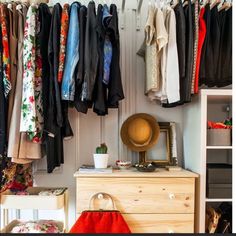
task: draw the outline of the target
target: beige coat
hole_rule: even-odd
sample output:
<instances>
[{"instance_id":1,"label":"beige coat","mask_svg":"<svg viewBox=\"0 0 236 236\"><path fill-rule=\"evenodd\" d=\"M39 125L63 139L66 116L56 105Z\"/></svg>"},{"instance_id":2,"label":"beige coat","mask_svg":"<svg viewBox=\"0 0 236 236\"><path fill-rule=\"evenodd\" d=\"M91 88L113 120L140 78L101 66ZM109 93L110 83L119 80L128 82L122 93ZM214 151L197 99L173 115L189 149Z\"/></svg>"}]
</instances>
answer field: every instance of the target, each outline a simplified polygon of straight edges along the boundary
<instances>
[{"instance_id":1,"label":"beige coat","mask_svg":"<svg viewBox=\"0 0 236 236\"><path fill-rule=\"evenodd\" d=\"M18 40L18 47L17 68L18 68L17 72L16 89L15 88L14 104L12 112L12 116L10 126L9 132L8 147L8 157L12 157L12 162L23 164L32 162L32 160L42 158L42 154L41 145L31 142L27 137L27 133L20 133L21 106L22 94L22 89L23 67L23 45L24 29L25 19L26 21L27 5L21 4L22 8L17 10L18 20L18 30L17 34Z\"/></svg>"}]
</instances>

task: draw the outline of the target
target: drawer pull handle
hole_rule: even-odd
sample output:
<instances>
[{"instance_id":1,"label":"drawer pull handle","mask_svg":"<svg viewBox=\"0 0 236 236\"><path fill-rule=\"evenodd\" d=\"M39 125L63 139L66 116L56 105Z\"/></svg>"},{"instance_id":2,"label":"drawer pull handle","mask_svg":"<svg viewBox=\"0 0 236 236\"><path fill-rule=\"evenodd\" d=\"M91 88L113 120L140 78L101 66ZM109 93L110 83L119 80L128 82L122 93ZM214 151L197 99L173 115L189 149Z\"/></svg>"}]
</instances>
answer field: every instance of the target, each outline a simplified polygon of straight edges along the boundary
<instances>
[{"instance_id":1,"label":"drawer pull handle","mask_svg":"<svg viewBox=\"0 0 236 236\"><path fill-rule=\"evenodd\" d=\"M169 194L169 199L174 199L175 197L176 196L172 193Z\"/></svg>"},{"instance_id":2,"label":"drawer pull handle","mask_svg":"<svg viewBox=\"0 0 236 236\"><path fill-rule=\"evenodd\" d=\"M174 233L174 231L173 230L169 230L168 233Z\"/></svg>"}]
</instances>

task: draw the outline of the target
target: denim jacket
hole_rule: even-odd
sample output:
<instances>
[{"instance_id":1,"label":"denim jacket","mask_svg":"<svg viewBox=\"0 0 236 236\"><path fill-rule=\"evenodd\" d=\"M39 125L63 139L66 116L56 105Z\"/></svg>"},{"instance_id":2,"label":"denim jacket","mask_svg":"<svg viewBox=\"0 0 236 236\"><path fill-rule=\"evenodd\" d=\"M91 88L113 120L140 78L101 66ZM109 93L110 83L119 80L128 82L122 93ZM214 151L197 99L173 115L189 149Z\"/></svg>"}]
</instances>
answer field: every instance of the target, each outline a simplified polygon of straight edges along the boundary
<instances>
[{"instance_id":1,"label":"denim jacket","mask_svg":"<svg viewBox=\"0 0 236 236\"><path fill-rule=\"evenodd\" d=\"M79 11L80 5L78 2L74 2L71 6L70 13L69 28L68 33L67 44L66 53L65 66L62 83L62 95L61 95L63 100L67 100L74 101L75 89L75 70L79 60Z\"/></svg>"}]
</instances>

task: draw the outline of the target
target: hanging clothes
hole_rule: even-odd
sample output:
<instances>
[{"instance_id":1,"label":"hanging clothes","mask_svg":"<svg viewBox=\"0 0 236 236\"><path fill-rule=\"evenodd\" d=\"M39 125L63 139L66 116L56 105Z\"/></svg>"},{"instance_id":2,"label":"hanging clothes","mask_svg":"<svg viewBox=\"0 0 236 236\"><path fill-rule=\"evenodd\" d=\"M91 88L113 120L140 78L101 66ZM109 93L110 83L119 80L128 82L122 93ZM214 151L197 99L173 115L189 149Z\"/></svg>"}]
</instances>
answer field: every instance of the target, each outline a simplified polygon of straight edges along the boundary
<instances>
[{"instance_id":1,"label":"hanging clothes","mask_svg":"<svg viewBox=\"0 0 236 236\"><path fill-rule=\"evenodd\" d=\"M195 81L194 88L194 92L196 95L199 91L199 77L200 61L201 57L202 49L206 34L206 24L204 18L205 9L203 6L200 11L199 18L199 29L198 46L197 56L196 65Z\"/></svg>"},{"instance_id":2,"label":"hanging clothes","mask_svg":"<svg viewBox=\"0 0 236 236\"><path fill-rule=\"evenodd\" d=\"M50 67L49 92L49 98L48 113L47 117L48 119L45 123L45 130L52 136L56 135L57 131L56 131L58 127L62 127L63 120L61 106L61 93L59 87L57 76L58 76L59 60L60 40L61 18L62 8L59 3L54 5L52 15L51 25L49 37L48 50L48 55Z\"/></svg>"},{"instance_id":3,"label":"hanging clothes","mask_svg":"<svg viewBox=\"0 0 236 236\"><path fill-rule=\"evenodd\" d=\"M206 72L206 85L210 87L216 86L217 85L216 81L217 75L217 69L219 57L220 40L220 36L219 17L218 9L217 5L211 9L210 28L210 39L207 57L207 61L206 63L211 66L206 68L208 68Z\"/></svg>"},{"instance_id":4,"label":"hanging clothes","mask_svg":"<svg viewBox=\"0 0 236 236\"><path fill-rule=\"evenodd\" d=\"M80 4L76 2L75 2L71 5L70 14L70 18L68 34L67 45L67 49L65 63L65 68L63 76L62 85L62 92L61 90L63 100L74 101L75 89L75 70L77 66L79 59L79 12Z\"/></svg>"},{"instance_id":5,"label":"hanging clothes","mask_svg":"<svg viewBox=\"0 0 236 236\"><path fill-rule=\"evenodd\" d=\"M58 78L58 82L61 83L63 76L64 71L64 67L66 52L67 37L68 33L69 25L69 8L70 8L69 4L64 4L62 11L61 22L60 42L60 46L59 61Z\"/></svg>"},{"instance_id":6,"label":"hanging clothes","mask_svg":"<svg viewBox=\"0 0 236 236\"><path fill-rule=\"evenodd\" d=\"M198 0L195 0L195 1L192 5L193 18L193 22L194 42L193 60L193 67L192 78L191 93L193 96L194 92L195 80L196 70L197 56L198 50L199 32L199 13L198 15L199 5Z\"/></svg>"},{"instance_id":7,"label":"hanging clothes","mask_svg":"<svg viewBox=\"0 0 236 236\"><path fill-rule=\"evenodd\" d=\"M155 21L156 33L156 41L158 42L160 37L159 36L158 37L161 27L163 32L165 32L166 37L165 35L166 40L160 52L158 53L157 62L158 70L159 72L160 70L160 90L157 92L155 92L155 97L163 103L167 101L167 90L166 85L167 79L166 75L167 59L167 48L169 37L168 33L169 29L169 11L166 7L161 10L162 9L157 9L156 17ZM162 21L165 25L160 24Z\"/></svg>"},{"instance_id":8,"label":"hanging clothes","mask_svg":"<svg viewBox=\"0 0 236 236\"><path fill-rule=\"evenodd\" d=\"M166 93L167 99L169 103L173 103L178 101L180 100L179 85L179 67L178 56L176 40L176 22L174 10L172 8L168 7L165 11L165 25L167 30L168 36L168 43L166 47L166 71L165 75L166 83Z\"/></svg>"},{"instance_id":9,"label":"hanging clothes","mask_svg":"<svg viewBox=\"0 0 236 236\"><path fill-rule=\"evenodd\" d=\"M1 171L9 164L10 159L13 166L29 164L36 159L41 159L46 152L47 160L47 170L50 174L54 169L64 163L63 141L72 138L73 134L68 117L69 105L74 106L79 111L86 113L89 108L93 108L98 115L108 115L108 108L118 108L119 101L124 98L119 64L120 50L117 7L112 3L109 10L108 5L101 6L101 12L96 16L95 4L92 0L87 8L76 1L70 6L66 3L63 8L59 3L54 5L51 13L47 4L34 4L18 3L0 4L1 39L0 52L1 61L0 76L0 112L1 116L0 129L1 142L0 140ZM69 99L63 99L64 88L68 88L68 95ZM70 56L70 52L75 56L75 60Z\"/></svg>"},{"instance_id":10,"label":"hanging clothes","mask_svg":"<svg viewBox=\"0 0 236 236\"><path fill-rule=\"evenodd\" d=\"M219 55L219 59L217 69L218 67L217 74L217 80L216 85L217 87L221 87L226 86L232 84L232 7L229 8L231 9L225 10L221 10L219 14L220 22L221 20L220 31L220 40Z\"/></svg>"},{"instance_id":11,"label":"hanging clothes","mask_svg":"<svg viewBox=\"0 0 236 236\"><path fill-rule=\"evenodd\" d=\"M48 106L48 110L47 118L48 118L45 122L45 130L48 134L45 141L46 146L47 164L47 170L50 174L54 169L54 168L59 166L64 162L63 143L63 139L61 129L63 123L61 103L61 95L57 78L58 74L59 62L60 39L61 19L62 9L61 5L58 3L53 7L51 25L50 29L48 47L48 55L50 67L49 89Z\"/></svg>"},{"instance_id":12,"label":"hanging clothes","mask_svg":"<svg viewBox=\"0 0 236 236\"><path fill-rule=\"evenodd\" d=\"M176 36L178 54L179 68L179 76L181 80L180 83L180 88L182 88L181 84L182 79L185 77L186 59L186 35L185 37L186 31L186 21L183 8L182 2L183 1L179 0L177 4L175 5L174 9L176 20L176 29L177 35ZM183 89L181 89L181 94L183 93ZM181 97L183 97L182 94Z\"/></svg>"},{"instance_id":13,"label":"hanging clothes","mask_svg":"<svg viewBox=\"0 0 236 236\"><path fill-rule=\"evenodd\" d=\"M77 66L76 58L78 57L79 48L78 46L79 42L79 38L77 38L78 32L79 24L78 26L79 20L78 15L79 11L78 8L80 5L76 3L71 5L71 21L69 21L69 5L65 4L62 11L61 22L60 43L59 66L58 71L58 75L59 91L62 91L62 95L61 96L63 100L63 91L65 96L68 92L69 96L75 93L75 73L73 68ZM68 117L68 101L63 101L61 101L63 121L62 128L62 137L67 140L73 137L73 134ZM64 71L64 67L64 63L68 63L65 66L68 66L65 69L66 76L68 76L68 68L70 66L71 71L69 83L69 88L67 85L67 93L65 87L66 87L64 79L62 82L62 85L60 86L61 79L63 79ZM67 61L65 61L66 49L70 52L75 49L76 55L74 59L67 53ZM75 45L71 43L72 39ZM66 40L69 33L68 41ZM68 48L67 45L67 41L69 44ZM69 65L69 60L72 65Z\"/></svg>"},{"instance_id":14,"label":"hanging clothes","mask_svg":"<svg viewBox=\"0 0 236 236\"><path fill-rule=\"evenodd\" d=\"M7 157L11 157L11 161L15 163L22 164L29 163L33 160L42 158L41 144L35 143L29 140L26 133L20 133L21 106L22 97L23 73L23 49L24 31L27 11L28 9L27 5L21 4L19 9L17 11L18 24L17 27L17 37L18 41L17 50L17 60L16 58L17 66L17 75L15 91L14 104L12 113L12 117L9 132L8 144L8 148Z\"/></svg>"},{"instance_id":15,"label":"hanging clothes","mask_svg":"<svg viewBox=\"0 0 236 236\"><path fill-rule=\"evenodd\" d=\"M42 2L39 6L39 14L40 28L39 39L40 47L40 51L42 58L42 91L43 103L44 125L44 133L46 128L47 129L47 122L50 118L48 117L49 109L49 98L50 94L49 96L50 75L50 67L48 57L48 46L50 29L51 21L51 13L47 4L43 3ZM45 126L46 123L46 127Z\"/></svg>"},{"instance_id":16,"label":"hanging clothes","mask_svg":"<svg viewBox=\"0 0 236 236\"><path fill-rule=\"evenodd\" d=\"M85 61L84 63L85 57L85 35L87 20L87 9L85 6L81 6L79 10L79 21L80 25L79 30L79 55L78 72L76 77L75 86L75 92L74 105L76 109L78 112L87 113L88 109L88 105L87 101L82 101L82 86L84 81L85 65Z\"/></svg>"},{"instance_id":17,"label":"hanging clothes","mask_svg":"<svg viewBox=\"0 0 236 236\"><path fill-rule=\"evenodd\" d=\"M20 132L29 132L33 133L36 132L36 119L35 96L34 86L35 68L35 62L36 54L35 56L36 39L35 41L36 33L36 14L37 14L35 6L30 6L28 10L26 18L26 22L24 32L23 58L23 83L22 96L21 115Z\"/></svg>"},{"instance_id":18,"label":"hanging clothes","mask_svg":"<svg viewBox=\"0 0 236 236\"><path fill-rule=\"evenodd\" d=\"M109 25L104 23L109 23L108 18L109 20L111 19L111 15L109 13L107 5L105 11L104 7L100 4L98 5L97 14L97 25L96 27L98 39L98 70L95 87L94 96L94 105L93 109L96 114L97 112L97 115L105 115L108 113L107 104L107 88L106 84L103 83L104 73L104 49L107 26ZM103 23L104 19L104 11L107 16L107 21Z\"/></svg>"},{"instance_id":19,"label":"hanging clothes","mask_svg":"<svg viewBox=\"0 0 236 236\"><path fill-rule=\"evenodd\" d=\"M103 50L103 57L104 61L103 66L103 83L107 85L109 84L110 76L110 68L112 57L112 46L109 34L106 34L105 36ZM110 22L112 18L112 16L109 12L108 6L105 4L103 9L102 24L105 29L108 27Z\"/></svg>"},{"instance_id":20,"label":"hanging clothes","mask_svg":"<svg viewBox=\"0 0 236 236\"><path fill-rule=\"evenodd\" d=\"M5 97L7 97L11 89L10 74L10 55L9 48L8 29L8 12L6 4L1 3L0 6L1 23L2 37L2 44L3 48L2 57L2 65L3 75L4 91Z\"/></svg>"},{"instance_id":21,"label":"hanging clothes","mask_svg":"<svg viewBox=\"0 0 236 236\"><path fill-rule=\"evenodd\" d=\"M155 25L154 25L156 10L154 6L149 6L148 12L148 16L147 21L145 27L145 32L146 48L145 46L146 51L145 52L146 80L145 95L147 95L151 101L152 100L154 99L152 95L153 92L159 91L160 87L159 88L160 77L158 77L157 58L157 48L155 40Z\"/></svg>"},{"instance_id":22,"label":"hanging clothes","mask_svg":"<svg viewBox=\"0 0 236 236\"><path fill-rule=\"evenodd\" d=\"M42 141L43 124L42 95L41 88L42 88L41 67L42 64L41 59L38 53L39 52L38 43L36 37L37 37L38 23L38 15L36 6L31 5L28 10L26 20L24 36L23 61L24 65L23 80L22 101L21 110L21 115L20 132L27 132L29 139L34 142L38 143Z\"/></svg>"},{"instance_id":23,"label":"hanging clothes","mask_svg":"<svg viewBox=\"0 0 236 236\"><path fill-rule=\"evenodd\" d=\"M203 48L202 56L200 72L200 84L204 84L210 87L216 86L217 70L218 63L219 57L220 37L219 16L218 10L217 6L214 6L211 10L210 8L210 4L206 4L204 17L206 22L207 30L205 42Z\"/></svg>"},{"instance_id":24,"label":"hanging clothes","mask_svg":"<svg viewBox=\"0 0 236 236\"><path fill-rule=\"evenodd\" d=\"M6 117L7 119L6 112L6 98L4 93L5 91L4 83L3 78L3 56L3 52L2 33L2 23L0 26L0 118L1 116L0 121L0 158L3 158L5 152L6 144ZM1 170L2 172L2 169Z\"/></svg>"},{"instance_id":25,"label":"hanging clothes","mask_svg":"<svg viewBox=\"0 0 236 236\"><path fill-rule=\"evenodd\" d=\"M199 81L199 86L200 86L206 83L206 77L207 65L206 67L207 59L207 53L209 48L210 32L210 20L211 16L210 5L209 3L205 5L204 10L205 8L204 16L204 18L203 16L206 26L206 34L204 42L202 49L200 64ZM210 64L209 69L211 66Z\"/></svg>"},{"instance_id":26,"label":"hanging clothes","mask_svg":"<svg viewBox=\"0 0 236 236\"><path fill-rule=\"evenodd\" d=\"M184 82L184 92L185 90L184 98L184 102L190 102L191 100L191 92L192 82L193 66L194 46L194 42L193 25L192 10L191 1L188 1L187 5L184 7L184 11L186 22L186 70Z\"/></svg>"},{"instance_id":27,"label":"hanging clothes","mask_svg":"<svg viewBox=\"0 0 236 236\"><path fill-rule=\"evenodd\" d=\"M81 84L84 78L84 60L85 54L84 56L85 44L85 35L86 25L87 7L85 6L81 6L79 10L79 25L80 23L79 32L79 56L78 71L76 76L76 80L80 82L78 83Z\"/></svg>"},{"instance_id":28,"label":"hanging clothes","mask_svg":"<svg viewBox=\"0 0 236 236\"><path fill-rule=\"evenodd\" d=\"M145 54L146 68L146 73L147 77L146 84L146 93L150 100L162 100L166 99L166 94L165 77L166 55L165 47L168 41L168 35L166 31L163 13L160 9L153 7L155 6L150 6L149 17L147 21L146 27L146 50Z\"/></svg>"},{"instance_id":29,"label":"hanging clothes","mask_svg":"<svg viewBox=\"0 0 236 236\"><path fill-rule=\"evenodd\" d=\"M174 9L176 21L176 32L178 32L176 36L176 40L178 53L179 71L179 82L180 96L180 100L176 102L172 103L166 102L168 103L162 103L163 108L168 108L175 107L184 103L185 92L185 88L184 86L185 82L186 66L186 39L187 41L186 34L186 21L183 6L182 1L179 0L177 4L175 5Z\"/></svg>"},{"instance_id":30,"label":"hanging clothes","mask_svg":"<svg viewBox=\"0 0 236 236\"><path fill-rule=\"evenodd\" d=\"M8 100L8 115L7 130L9 130L11 122L13 106L14 105L15 93L16 89L17 69L18 71L17 64L17 49L18 43L17 34L18 20L18 16L16 8L17 4L13 2L8 4L9 25L9 43L10 49L9 47L10 59L10 73L11 89L9 93Z\"/></svg>"},{"instance_id":31,"label":"hanging clothes","mask_svg":"<svg viewBox=\"0 0 236 236\"><path fill-rule=\"evenodd\" d=\"M82 90L82 101L92 101L92 97L95 83L96 79L98 60L97 43L96 22L96 15L95 4L92 0L88 5L87 12L87 19L85 37L85 68L85 72L83 85Z\"/></svg>"},{"instance_id":32,"label":"hanging clothes","mask_svg":"<svg viewBox=\"0 0 236 236\"><path fill-rule=\"evenodd\" d=\"M108 86L108 108L118 108L119 104L119 100L120 101L124 99L124 94L122 84L120 66L119 61L120 63L120 38L119 33L118 16L117 7L115 4L111 4L110 7L110 13L112 16L108 26L107 33L108 34L112 44L112 57L110 71L110 78Z\"/></svg>"}]
</instances>

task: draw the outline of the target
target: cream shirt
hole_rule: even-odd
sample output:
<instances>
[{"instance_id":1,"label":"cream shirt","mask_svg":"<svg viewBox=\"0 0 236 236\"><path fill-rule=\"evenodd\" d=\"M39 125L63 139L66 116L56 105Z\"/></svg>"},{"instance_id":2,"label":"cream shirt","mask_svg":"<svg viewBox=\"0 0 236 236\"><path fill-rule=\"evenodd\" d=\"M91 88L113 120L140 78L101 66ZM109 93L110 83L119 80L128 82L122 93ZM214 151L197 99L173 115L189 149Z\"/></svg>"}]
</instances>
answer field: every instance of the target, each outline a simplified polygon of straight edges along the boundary
<instances>
[{"instance_id":1,"label":"cream shirt","mask_svg":"<svg viewBox=\"0 0 236 236\"><path fill-rule=\"evenodd\" d=\"M145 36L146 50L145 54L146 76L146 89L145 94L148 95L152 92L154 91L158 91L159 89L159 82L157 79L157 69L156 65L157 49L155 42L155 27L154 22L155 18L156 10L154 6L150 6L148 12L148 16L147 21L145 27Z\"/></svg>"},{"instance_id":2,"label":"cream shirt","mask_svg":"<svg viewBox=\"0 0 236 236\"><path fill-rule=\"evenodd\" d=\"M148 94L150 100L162 100L164 95L163 92L163 79L164 75L163 66L163 61L162 63L163 57L164 49L168 41L168 35L165 27L164 20L164 16L162 11L158 8L156 9L155 22L155 36L154 34L155 39L155 43L157 51L156 57L156 61L155 65L157 69L157 79L159 86L159 90L154 91L150 91L152 92Z\"/></svg>"}]
</instances>

